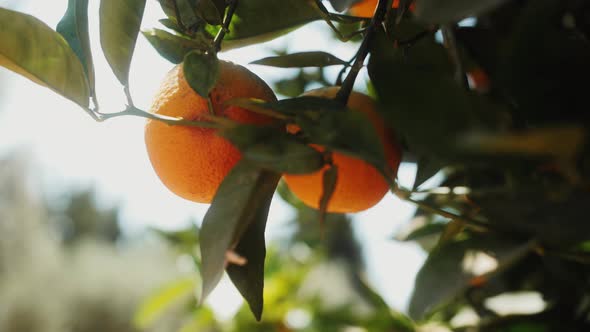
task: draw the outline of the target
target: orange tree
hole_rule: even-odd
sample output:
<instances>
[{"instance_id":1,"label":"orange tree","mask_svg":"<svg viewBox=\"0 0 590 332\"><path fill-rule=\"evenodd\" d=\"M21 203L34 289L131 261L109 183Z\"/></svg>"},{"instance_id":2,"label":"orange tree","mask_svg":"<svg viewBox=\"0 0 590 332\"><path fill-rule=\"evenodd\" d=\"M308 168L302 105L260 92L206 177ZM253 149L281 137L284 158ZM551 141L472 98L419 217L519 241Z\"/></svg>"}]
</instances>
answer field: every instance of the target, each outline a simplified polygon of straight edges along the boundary
<instances>
[{"instance_id":1,"label":"orange tree","mask_svg":"<svg viewBox=\"0 0 590 332\"><path fill-rule=\"evenodd\" d=\"M448 322L463 308L472 308L480 319L472 329L484 331L587 331L589 307L590 225L587 220L590 161L587 145L587 127L590 120L585 78L590 76L590 4L583 0L400 0L396 7L391 0L379 0L372 18L357 17L329 11L322 0L159 0L166 16L160 21L168 30L156 28L142 33L165 59L182 66L183 74L194 93L208 100L220 76L217 52L269 40L312 21L323 20L342 42L361 39L355 58L345 62L324 50L265 58L255 63L278 67L343 67L336 83L340 88L333 98L310 96L264 101L243 96L225 101L223 107L236 107L276 119L273 126L254 125L217 115L212 105L208 115L192 118L146 112L135 107L129 93L129 68L146 0L102 0L99 7L101 48L114 73L128 94L128 105L121 113L102 113L94 92L94 72L89 44L87 0L70 0L64 17L55 30L31 16L0 8L0 64L72 100L98 122L122 116L140 116L172 126L210 129L233 144L242 155L218 186L200 232L202 302L226 271L259 320L262 314L265 252L264 233L270 201L282 174L307 174L323 170L318 219L326 219L331 196L338 187L339 168L333 161L332 152L363 160L381 174L393 193L418 206L417 218L407 224L415 228L397 239L418 241L434 236L438 238L417 278L408 314L419 323L434 320ZM395 169L387 161L381 141L367 116L346 107L359 71L366 66L382 122L397 134L406 161L418 164L415 188L402 188L395 182ZM495 295L524 290L539 292L548 305L534 314L502 316L488 306L486 300ZM439 188L425 188L420 184L442 170L445 178ZM343 13L358 0L330 0L331 7ZM492 263L484 270L476 268L481 257ZM284 127L295 124L301 130L294 134L287 132ZM300 77L300 89L306 87L307 77ZM464 18L472 18L470 25L459 24ZM386 264L397 264L393 256ZM323 146L321 152L311 146Z\"/></svg>"}]
</instances>

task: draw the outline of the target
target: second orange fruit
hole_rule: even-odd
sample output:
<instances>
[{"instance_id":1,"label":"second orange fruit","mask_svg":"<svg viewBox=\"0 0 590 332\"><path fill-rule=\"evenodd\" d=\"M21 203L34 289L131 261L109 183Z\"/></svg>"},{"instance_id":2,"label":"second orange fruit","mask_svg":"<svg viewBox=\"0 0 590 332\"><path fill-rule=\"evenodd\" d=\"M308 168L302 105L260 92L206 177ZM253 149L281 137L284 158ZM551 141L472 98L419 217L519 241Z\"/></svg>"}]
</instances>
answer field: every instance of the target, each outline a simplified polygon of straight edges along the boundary
<instances>
[{"instance_id":1,"label":"second orange fruit","mask_svg":"<svg viewBox=\"0 0 590 332\"><path fill-rule=\"evenodd\" d=\"M340 153L334 151L332 155L333 163L338 169L338 175L335 190L329 202L327 212L346 213L363 211L375 205L382 199L389 189L388 183L378 171L371 165L360 159ZM353 91L349 98L348 107L353 111L360 111L367 115L382 143L388 164L396 174L401 158L401 150L377 112L375 103L369 96ZM317 209L323 193L323 175L327 168L327 166L321 170L310 174L298 175L284 174L284 181L292 192L307 205ZM309 91L304 95L329 98L333 98L338 92L339 87L331 87ZM299 129L290 128L291 133ZM313 146L320 151L323 147Z\"/></svg>"},{"instance_id":2,"label":"second orange fruit","mask_svg":"<svg viewBox=\"0 0 590 332\"><path fill-rule=\"evenodd\" d=\"M372 17L377 6L379 0L363 0L356 3L349 8L350 13L355 16L362 17ZM399 8L400 0L394 0L392 4L392 8ZM409 10L413 10L414 4L412 3Z\"/></svg>"},{"instance_id":3,"label":"second orange fruit","mask_svg":"<svg viewBox=\"0 0 590 332\"><path fill-rule=\"evenodd\" d=\"M179 196L192 201L203 203L210 203L221 182L241 157L240 151L228 141L218 135L214 129L173 125L169 125L159 121L149 120L145 127L145 141L149 158L155 171L165 186ZM274 120L238 107L224 105L225 101L235 98L256 98L268 101L276 100L274 93L261 79L244 67L227 62L221 61L219 79L210 93L214 114L234 120L241 123L256 124L269 124ZM163 82L151 108L152 112L162 115L182 118L188 120L203 120L202 116L209 113L208 101L196 93L185 80L182 64L173 68L167 75Z\"/></svg>"}]
</instances>

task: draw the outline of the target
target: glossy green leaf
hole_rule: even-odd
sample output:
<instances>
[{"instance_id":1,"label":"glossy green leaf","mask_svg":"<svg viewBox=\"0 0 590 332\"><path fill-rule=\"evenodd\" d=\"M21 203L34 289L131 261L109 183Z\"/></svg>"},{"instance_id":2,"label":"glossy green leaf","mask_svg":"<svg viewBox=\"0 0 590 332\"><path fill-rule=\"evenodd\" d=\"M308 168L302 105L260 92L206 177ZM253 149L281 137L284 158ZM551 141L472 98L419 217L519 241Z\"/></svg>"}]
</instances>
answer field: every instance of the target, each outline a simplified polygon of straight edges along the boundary
<instances>
[{"instance_id":1,"label":"glossy green leaf","mask_svg":"<svg viewBox=\"0 0 590 332\"><path fill-rule=\"evenodd\" d=\"M89 106L89 88L83 65L62 36L34 17L0 7L0 65L26 77L39 84L45 86L85 108Z\"/></svg>"},{"instance_id":2,"label":"glossy green leaf","mask_svg":"<svg viewBox=\"0 0 590 332\"><path fill-rule=\"evenodd\" d=\"M262 170L243 160L233 168L220 185L209 209L204 218L200 235L200 245L202 260L202 270L203 288L201 302L206 298L215 287L221 278L227 263L226 258L228 251L236 250L239 243L251 225L261 224L260 219L266 218L270 200L280 178L280 174ZM257 285L252 284L251 287L257 287Z\"/></svg>"},{"instance_id":3,"label":"glossy green leaf","mask_svg":"<svg viewBox=\"0 0 590 332\"><path fill-rule=\"evenodd\" d=\"M285 68L315 67L321 67L346 64L346 61L340 59L329 53L323 52L303 52L297 53L263 58L250 63L254 64Z\"/></svg>"},{"instance_id":4,"label":"glossy green leaf","mask_svg":"<svg viewBox=\"0 0 590 332\"><path fill-rule=\"evenodd\" d=\"M415 287L410 302L409 310L410 316L416 319L420 319L448 303L467 290L475 277L481 277L490 278L494 275L503 271L525 257L531 251L531 243L524 244L504 239L499 239L487 237L474 237L464 240L445 244L431 252L427 260L418 273L416 278ZM481 264L481 260L494 261L496 265L489 265L491 269L479 271Z\"/></svg>"},{"instance_id":5,"label":"glossy green leaf","mask_svg":"<svg viewBox=\"0 0 590 332\"><path fill-rule=\"evenodd\" d=\"M294 136L287 133L280 129L269 127L262 127L251 125L242 125L230 128L219 131L219 134L230 140L242 153L243 157L256 164L262 168L281 173L298 174L310 173L318 170L322 168L324 163L322 154L313 148L296 140Z\"/></svg>"},{"instance_id":6,"label":"glossy green leaf","mask_svg":"<svg viewBox=\"0 0 590 332\"><path fill-rule=\"evenodd\" d=\"M173 63L177 64L181 63L189 52L196 50L203 52L210 49L213 41L209 39L204 34L197 34L192 38L172 34L166 31L158 29L147 30L141 32L158 52L163 57Z\"/></svg>"},{"instance_id":7,"label":"glossy green leaf","mask_svg":"<svg viewBox=\"0 0 590 332\"><path fill-rule=\"evenodd\" d=\"M295 117L295 122L302 130L303 135L312 143L321 145L332 150L358 157L372 164L386 177L390 179L391 171L385 160L384 150L381 141L376 133L372 124L364 113L350 110L339 102L333 99L310 96L295 97L274 102L267 102L256 100L239 100L239 105L244 108L259 112L270 110Z\"/></svg>"},{"instance_id":8,"label":"glossy green leaf","mask_svg":"<svg viewBox=\"0 0 590 332\"><path fill-rule=\"evenodd\" d=\"M88 21L88 0L69 0L67 10L64 16L57 26L56 31L62 35L79 58L85 69L88 81L91 96L95 95L95 75L89 38Z\"/></svg>"},{"instance_id":9,"label":"glossy green leaf","mask_svg":"<svg viewBox=\"0 0 590 332\"><path fill-rule=\"evenodd\" d=\"M300 127L304 136L312 143L321 145L329 149L360 158L376 167L388 180L392 180L391 177L392 172L385 160L385 155L383 146L380 139L367 115L361 112L348 110L339 112L328 111L324 111L312 113L304 113L296 115L296 122Z\"/></svg>"},{"instance_id":10,"label":"glossy green leaf","mask_svg":"<svg viewBox=\"0 0 590 332\"><path fill-rule=\"evenodd\" d=\"M219 76L220 69L219 66L219 61L215 54L206 54L199 51L192 51L185 56L183 66L184 74L188 83L193 89L196 92L202 97L207 98L210 92L215 85Z\"/></svg>"},{"instance_id":11,"label":"glossy green leaf","mask_svg":"<svg viewBox=\"0 0 590 332\"><path fill-rule=\"evenodd\" d=\"M332 165L323 172L322 179L322 194L320 198L319 206L320 216L320 222L322 225L325 220L326 215L329 203L334 193L338 179L338 168L336 165Z\"/></svg>"},{"instance_id":12,"label":"glossy green leaf","mask_svg":"<svg viewBox=\"0 0 590 332\"><path fill-rule=\"evenodd\" d=\"M179 33L183 33L182 29L179 27L177 22L175 19L165 18L166 19L161 19L157 21L162 24L165 27L175 32Z\"/></svg>"},{"instance_id":13,"label":"glossy green leaf","mask_svg":"<svg viewBox=\"0 0 590 332\"><path fill-rule=\"evenodd\" d=\"M165 314L167 309L174 305L179 304L180 300L185 300L191 296L194 296L197 285L195 278L184 278L174 281L158 290L141 303L133 318L134 325L141 329L147 329L157 320Z\"/></svg>"},{"instance_id":14,"label":"glossy green leaf","mask_svg":"<svg viewBox=\"0 0 590 332\"><path fill-rule=\"evenodd\" d=\"M223 16L222 18L222 13L219 9L215 2L211 0L197 0L196 9L197 14L205 21L210 24L216 25L220 25L222 22ZM219 1L216 2L219 3Z\"/></svg>"},{"instance_id":15,"label":"glossy green leaf","mask_svg":"<svg viewBox=\"0 0 590 332\"><path fill-rule=\"evenodd\" d=\"M101 0L99 13L100 17L100 38L101 44L104 54L116 77L124 86L128 85L130 66L145 7L146 0L128 0L124 1L116 0Z\"/></svg>"},{"instance_id":16,"label":"glossy green leaf","mask_svg":"<svg viewBox=\"0 0 590 332\"><path fill-rule=\"evenodd\" d=\"M444 230L446 226L446 223L436 222L434 223L428 223L417 228L412 230L396 234L394 238L395 240L404 242L411 241L416 241L426 237L439 236Z\"/></svg>"},{"instance_id":17,"label":"glossy green leaf","mask_svg":"<svg viewBox=\"0 0 590 332\"><path fill-rule=\"evenodd\" d=\"M203 23L202 20L210 24L217 25L221 24L225 7L226 5L225 0L158 0L159 3L165 14L171 19L181 21L182 25L188 28L195 24ZM176 7L180 18L177 17Z\"/></svg>"},{"instance_id":18,"label":"glossy green leaf","mask_svg":"<svg viewBox=\"0 0 590 332\"><path fill-rule=\"evenodd\" d=\"M468 0L416 0L416 6L415 15L422 20L431 23L445 23L456 22L464 18L473 16L477 16L485 12L495 8L508 0L480 0L476 1Z\"/></svg>"},{"instance_id":19,"label":"glossy green leaf","mask_svg":"<svg viewBox=\"0 0 590 332\"><path fill-rule=\"evenodd\" d=\"M195 12L195 2L191 0L172 0L175 1L178 8L179 17L177 18L183 25L189 29L194 26L200 23L200 19L197 16Z\"/></svg>"},{"instance_id":20,"label":"glossy green leaf","mask_svg":"<svg viewBox=\"0 0 590 332\"><path fill-rule=\"evenodd\" d=\"M251 224L248 227L234 249L237 254L246 259L246 264L241 266L234 264L229 264L226 269L231 280L248 304L252 313L259 322L261 320L263 309L264 270L266 253L265 239L264 235L267 221L269 208L274 191L269 187L264 194L268 196L261 198L265 203L256 211Z\"/></svg>"},{"instance_id":21,"label":"glossy green leaf","mask_svg":"<svg viewBox=\"0 0 590 332\"><path fill-rule=\"evenodd\" d=\"M409 150L413 151L419 158L424 157L434 158L443 161L451 159L457 137L469 128L480 125L480 117L484 114L492 113L493 109L488 109L487 100L466 91L454 78L454 67L446 50L431 37L424 37L408 49L391 47L391 42L381 33L375 40L371 57L369 61L368 71L381 104L381 112L388 125L405 138Z\"/></svg>"},{"instance_id":22,"label":"glossy green leaf","mask_svg":"<svg viewBox=\"0 0 590 332\"><path fill-rule=\"evenodd\" d=\"M222 46L222 50L226 50L271 40L295 29L309 22L321 19L320 11L316 6L314 0L249 0L247 1L240 1L230 26L230 32L226 35Z\"/></svg>"}]
</instances>

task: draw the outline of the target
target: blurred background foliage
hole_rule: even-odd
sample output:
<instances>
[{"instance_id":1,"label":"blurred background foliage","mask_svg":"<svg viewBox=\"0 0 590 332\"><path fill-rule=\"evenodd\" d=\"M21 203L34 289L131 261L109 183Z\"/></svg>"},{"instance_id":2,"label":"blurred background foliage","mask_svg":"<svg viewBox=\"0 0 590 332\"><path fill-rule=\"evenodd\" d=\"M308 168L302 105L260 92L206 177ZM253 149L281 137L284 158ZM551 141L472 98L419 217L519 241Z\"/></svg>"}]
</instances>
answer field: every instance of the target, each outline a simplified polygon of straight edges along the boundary
<instances>
[{"instance_id":1,"label":"blurred background foliage","mask_svg":"<svg viewBox=\"0 0 590 332\"><path fill-rule=\"evenodd\" d=\"M329 215L322 233L317 223L318 213L298 202L282 184L280 191L284 198L298 206L298 213L292 221L294 232L291 237L270 247L266 265L265 310L263 323L255 322L245 304L231 321L221 321L209 307L197 307L199 253L196 226L172 232L156 230L128 237L120 231L116 206L98 206L91 188L70 192L57 199L48 199L35 190L39 184L34 172L22 170L35 168L25 155L16 153L0 160L0 324L0 330L8 332L107 331L111 332L148 331L354 331L360 327L370 331L414 331L410 319L394 311L366 284L360 245L356 241L348 218L343 215ZM194 267L188 269L177 262L186 256L193 257Z\"/></svg>"}]
</instances>

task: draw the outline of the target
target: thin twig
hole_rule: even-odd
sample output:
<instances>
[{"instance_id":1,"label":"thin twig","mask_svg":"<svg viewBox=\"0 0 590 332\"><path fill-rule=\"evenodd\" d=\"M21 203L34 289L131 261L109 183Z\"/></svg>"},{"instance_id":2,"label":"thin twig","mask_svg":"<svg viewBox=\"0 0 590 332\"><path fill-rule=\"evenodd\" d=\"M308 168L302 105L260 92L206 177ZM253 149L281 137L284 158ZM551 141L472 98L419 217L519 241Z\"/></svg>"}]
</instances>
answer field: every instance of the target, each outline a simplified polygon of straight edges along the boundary
<instances>
[{"instance_id":1,"label":"thin twig","mask_svg":"<svg viewBox=\"0 0 590 332\"><path fill-rule=\"evenodd\" d=\"M356 58L356 53L343 67L340 71L337 77L336 84L334 85L340 86L342 85L342 81L345 73L347 69L351 67L352 64Z\"/></svg>"},{"instance_id":2,"label":"thin twig","mask_svg":"<svg viewBox=\"0 0 590 332\"><path fill-rule=\"evenodd\" d=\"M114 113L98 113L94 114L98 117L98 121L105 121L114 118L124 116L135 116L159 121L171 125L178 125L206 128L221 129L226 128L235 124L234 122L228 119L207 115L202 116L208 121L193 121L180 118L161 115L147 112L132 106L129 106L126 110Z\"/></svg>"},{"instance_id":3,"label":"thin twig","mask_svg":"<svg viewBox=\"0 0 590 332\"><path fill-rule=\"evenodd\" d=\"M322 18L328 25L336 35L339 40L343 42L347 42L353 38L357 35L363 33L366 29L361 29L351 33L347 35L343 35L334 24L332 21L333 16L326 8L323 4L321 0L314 0L319 10L320 15Z\"/></svg>"},{"instance_id":4,"label":"thin twig","mask_svg":"<svg viewBox=\"0 0 590 332\"><path fill-rule=\"evenodd\" d=\"M382 24L384 22L385 16L391 4L391 0L379 0L376 10L367 29L363 40L357 52L355 61L351 67L351 69L337 94L335 99L346 105L357 77L364 64L365 59L369 52L369 49L373 38L377 30Z\"/></svg>"},{"instance_id":5,"label":"thin twig","mask_svg":"<svg viewBox=\"0 0 590 332\"><path fill-rule=\"evenodd\" d=\"M214 40L214 51L218 53L221 49L221 45L223 40L225 36L229 31L229 27L238 4L238 0L226 0L228 4L228 9L221 28L216 36Z\"/></svg>"},{"instance_id":6,"label":"thin twig","mask_svg":"<svg viewBox=\"0 0 590 332\"><path fill-rule=\"evenodd\" d=\"M393 192L401 199L410 202L414 204L420 208L426 211L452 220L457 220L463 222L466 227L469 227L477 231L482 231L490 229L490 225L481 221L470 218L466 216L459 215L449 212L437 207L432 206L423 201L421 201L411 198L411 192L397 187Z\"/></svg>"}]
</instances>

